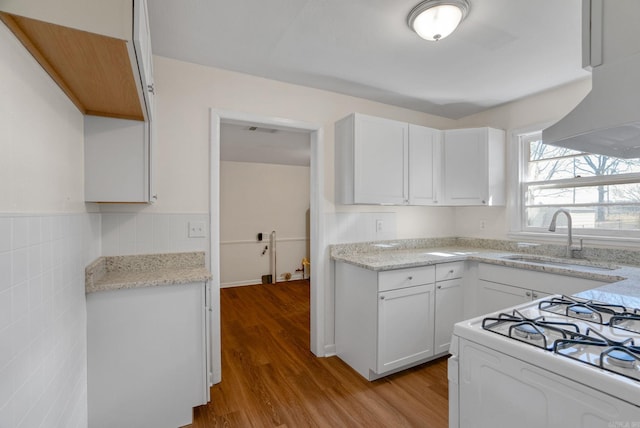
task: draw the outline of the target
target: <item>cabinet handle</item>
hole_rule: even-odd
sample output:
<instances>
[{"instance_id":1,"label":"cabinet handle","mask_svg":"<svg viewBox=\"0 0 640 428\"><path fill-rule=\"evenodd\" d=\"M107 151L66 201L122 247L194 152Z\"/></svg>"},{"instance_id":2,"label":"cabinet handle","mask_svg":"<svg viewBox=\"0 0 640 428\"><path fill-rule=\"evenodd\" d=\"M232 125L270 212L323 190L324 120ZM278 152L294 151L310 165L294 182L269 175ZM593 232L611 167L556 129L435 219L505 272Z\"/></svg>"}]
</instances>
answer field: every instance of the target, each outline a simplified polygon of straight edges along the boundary
<instances>
[{"instance_id":1,"label":"cabinet handle","mask_svg":"<svg viewBox=\"0 0 640 428\"><path fill-rule=\"evenodd\" d=\"M151 85L147 85L147 89L149 93L155 94L155 88L153 84L149 84Z\"/></svg>"},{"instance_id":2,"label":"cabinet handle","mask_svg":"<svg viewBox=\"0 0 640 428\"><path fill-rule=\"evenodd\" d=\"M413 278L414 277L410 276L409 275L408 280L413 280Z\"/></svg>"},{"instance_id":3,"label":"cabinet handle","mask_svg":"<svg viewBox=\"0 0 640 428\"><path fill-rule=\"evenodd\" d=\"M454 270L452 269L448 271L450 272L448 273L453 274L454 272Z\"/></svg>"},{"instance_id":4,"label":"cabinet handle","mask_svg":"<svg viewBox=\"0 0 640 428\"><path fill-rule=\"evenodd\" d=\"M442 289L442 287L443 286L439 285L438 284L437 289Z\"/></svg>"},{"instance_id":5,"label":"cabinet handle","mask_svg":"<svg viewBox=\"0 0 640 428\"><path fill-rule=\"evenodd\" d=\"M486 201L484 200L482 200L482 204L486 204Z\"/></svg>"},{"instance_id":6,"label":"cabinet handle","mask_svg":"<svg viewBox=\"0 0 640 428\"><path fill-rule=\"evenodd\" d=\"M538 298L538 294L534 292L535 293L532 293L533 298Z\"/></svg>"},{"instance_id":7,"label":"cabinet handle","mask_svg":"<svg viewBox=\"0 0 640 428\"><path fill-rule=\"evenodd\" d=\"M384 300L385 298L385 296L380 296L380 300Z\"/></svg>"},{"instance_id":8,"label":"cabinet handle","mask_svg":"<svg viewBox=\"0 0 640 428\"><path fill-rule=\"evenodd\" d=\"M531 297L531 292L528 291L524 294L528 297Z\"/></svg>"}]
</instances>

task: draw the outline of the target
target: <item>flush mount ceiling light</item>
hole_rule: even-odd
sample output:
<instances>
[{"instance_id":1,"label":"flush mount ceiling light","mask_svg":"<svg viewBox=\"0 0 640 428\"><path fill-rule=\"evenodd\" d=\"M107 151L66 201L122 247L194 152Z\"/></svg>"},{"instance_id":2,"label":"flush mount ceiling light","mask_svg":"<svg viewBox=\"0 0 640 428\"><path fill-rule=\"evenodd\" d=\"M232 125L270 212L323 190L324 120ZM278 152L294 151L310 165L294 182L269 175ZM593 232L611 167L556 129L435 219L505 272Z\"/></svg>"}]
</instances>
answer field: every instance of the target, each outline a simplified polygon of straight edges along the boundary
<instances>
[{"instance_id":1,"label":"flush mount ceiling light","mask_svg":"<svg viewBox=\"0 0 640 428\"><path fill-rule=\"evenodd\" d=\"M438 41L450 35L467 15L469 10L469 4L467 0L427 0L422 2L412 9L408 16L407 21L409 27L415 31L421 38L432 41Z\"/></svg>"}]
</instances>

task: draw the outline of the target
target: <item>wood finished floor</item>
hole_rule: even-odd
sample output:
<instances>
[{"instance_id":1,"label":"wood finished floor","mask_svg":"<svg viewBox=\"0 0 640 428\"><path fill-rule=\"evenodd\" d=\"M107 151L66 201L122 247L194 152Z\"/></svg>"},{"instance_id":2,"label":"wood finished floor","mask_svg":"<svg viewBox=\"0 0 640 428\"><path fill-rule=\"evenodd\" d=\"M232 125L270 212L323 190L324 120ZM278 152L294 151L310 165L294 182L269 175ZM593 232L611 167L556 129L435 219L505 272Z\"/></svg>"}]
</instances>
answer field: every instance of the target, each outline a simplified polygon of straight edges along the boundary
<instances>
[{"instance_id":1,"label":"wood finished floor","mask_svg":"<svg viewBox=\"0 0 640 428\"><path fill-rule=\"evenodd\" d=\"M309 286L307 281L292 281L275 285L260 285L221 289L222 364L222 383L211 387L211 403L195 408L192 428L219 427L411 427L447 428L448 417L446 358L441 359L373 382L367 381L336 357L317 358L309 350Z\"/></svg>"}]
</instances>

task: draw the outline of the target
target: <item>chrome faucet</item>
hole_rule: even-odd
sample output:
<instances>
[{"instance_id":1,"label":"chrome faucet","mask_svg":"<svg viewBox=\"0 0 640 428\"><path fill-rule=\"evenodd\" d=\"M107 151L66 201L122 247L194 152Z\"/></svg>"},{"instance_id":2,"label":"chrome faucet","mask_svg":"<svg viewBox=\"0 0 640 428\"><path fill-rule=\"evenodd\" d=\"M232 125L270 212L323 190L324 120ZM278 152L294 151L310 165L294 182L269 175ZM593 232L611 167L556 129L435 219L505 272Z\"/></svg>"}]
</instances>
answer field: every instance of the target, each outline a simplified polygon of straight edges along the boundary
<instances>
[{"instance_id":1,"label":"chrome faucet","mask_svg":"<svg viewBox=\"0 0 640 428\"><path fill-rule=\"evenodd\" d=\"M553 215L551 222L548 229L549 231L554 232L556 231L556 222L558 214L562 213L566 215L567 219L568 238L567 243L566 256L569 258L573 258L573 251L580 251L583 249L582 244L582 238L580 241L580 248L573 248L572 231L572 218L570 213L565 209L558 209Z\"/></svg>"}]
</instances>

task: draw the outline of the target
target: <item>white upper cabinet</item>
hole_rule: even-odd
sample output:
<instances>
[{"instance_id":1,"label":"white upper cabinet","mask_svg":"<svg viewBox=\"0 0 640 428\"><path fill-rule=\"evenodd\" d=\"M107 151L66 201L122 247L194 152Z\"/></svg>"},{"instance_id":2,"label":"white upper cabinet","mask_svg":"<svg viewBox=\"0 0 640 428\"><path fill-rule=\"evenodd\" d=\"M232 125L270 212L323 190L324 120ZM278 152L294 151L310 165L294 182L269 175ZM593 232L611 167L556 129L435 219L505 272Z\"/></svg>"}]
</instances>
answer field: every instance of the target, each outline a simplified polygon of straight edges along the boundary
<instances>
[{"instance_id":1,"label":"white upper cabinet","mask_svg":"<svg viewBox=\"0 0 640 428\"><path fill-rule=\"evenodd\" d=\"M152 120L155 112L155 87L153 75L153 63L150 30L148 16L147 4L146 0L134 0L134 26L133 41L141 84L142 95L146 105L147 120Z\"/></svg>"},{"instance_id":2,"label":"white upper cabinet","mask_svg":"<svg viewBox=\"0 0 640 428\"><path fill-rule=\"evenodd\" d=\"M0 18L7 25L75 105L85 116L85 201L97 202L149 203L155 200L152 175L153 146L155 137L152 119L154 114L153 60L146 0L70 0L61 8L59 3L42 0L0 1Z\"/></svg>"},{"instance_id":3,"label":"white upper cabinet","mask_svg":"<svg viewBox=\"0 0 640 428\"><path fill-rule=\"evenodd\" d=\"M131 203L145 203L154 202L156 198L153 188L152 169L153 139L150 134L152 130L152 122L109 118L94 116L85 116L84 121L85 145L84 157L85 177L85 201L92 202Z\"/></svg>"},{"instance_id":4,"label":"white upper cabinet","mask_svg":"<svg viewBox=\"0 0 640 428\"><path fill-rule=\"evenodd\" d=\"M496 206L505 204L505 131L489 128L470 128L444 131L443 146L443 205L475 205Z\"/></svg>"},{"instance_id":5,"label":"white upper cabinet","mask_svg":"<svg viewBox=\"0 0 640 428\"><path fill-rule=\"evenodd\" d=\"M440 161L441 131L430 128L397 121L355 113L335 123L335 133L336 202L343 204L432 205L438 203L440 183Z\"/></svg>"},{"instance_id":6,"label":"white upper cabinet","mask_svg":"<svg viewBox=\"0 0 640 428\"><path fill-rule=\"evenodd\" d=\"M336 202L343 204L388 204L399 205L408 203L408 123L354 113L337 122L335 128Z\"/></svg>"},{"instance_id":7,"label":"white upper cabinet","mask_svg":"<svg viewBox=\"0 0 640 428\"><path fill-rule=\"evenodd\" d=\"M483 205L488 206L505 204L505 131L489 128L478 128L443 131L398 121L354 113L335 123L335 139L336 203L342 204L437 205L445 206L458 205Z\"/></svg>"},{"instance_id":8,"label":"white upper cabinet","mask_svg":"<svg viewBox=\"0 0 640 428\"><path fill-rule=\"evenodd\" d=\"M435 205L440 203L439 198L441 194L441 140L442 132L438 130L422 126L409 124L409 157L408 161L409 165L409 205Z\"/></svg>"}]
</instances>

